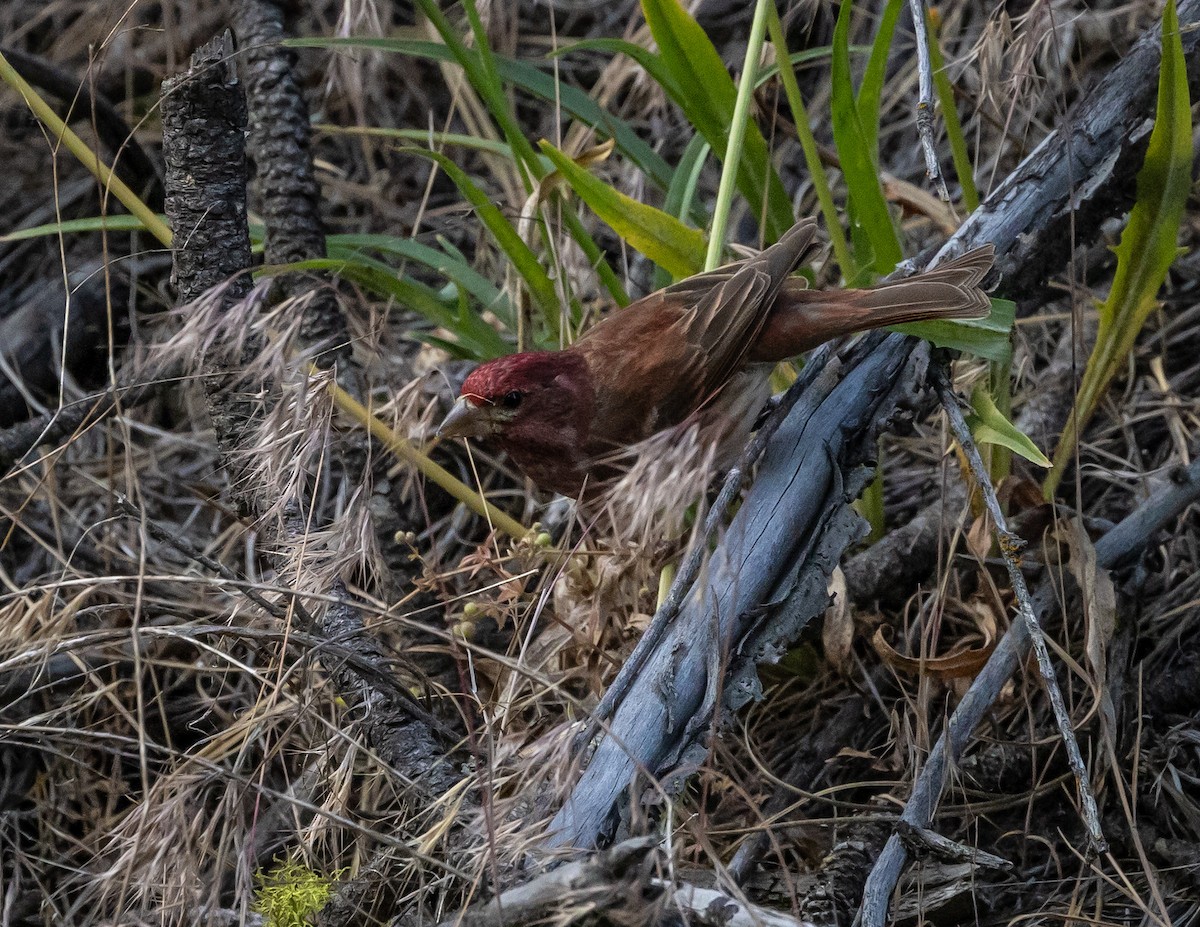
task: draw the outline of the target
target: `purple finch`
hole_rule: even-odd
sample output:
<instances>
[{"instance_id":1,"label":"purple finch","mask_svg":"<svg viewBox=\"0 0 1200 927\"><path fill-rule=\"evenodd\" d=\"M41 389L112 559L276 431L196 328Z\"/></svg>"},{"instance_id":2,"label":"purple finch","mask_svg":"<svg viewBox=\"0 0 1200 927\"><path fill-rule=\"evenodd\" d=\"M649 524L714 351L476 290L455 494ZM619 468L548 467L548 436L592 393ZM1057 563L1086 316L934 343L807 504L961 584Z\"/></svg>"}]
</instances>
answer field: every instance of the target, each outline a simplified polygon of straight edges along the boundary
<instances>
[{"instance_id":1,"label":"purple finch","mask_svg":"<svg viewBox=\"0 0 1200 927\"><path fill-rule=\"evenodd\" d=\"M438 431L440 437L458 436L490 439L539 487L571 496L615 476L614 455L656 433L680 423L711 403L735 375L751 364L773 364L839 336L894 324L934 319L974 319L988 315L991 301L978 286L994 261L990 244L925 272L871 289L809 290L803 278L790 276L814 240L815 220L799 222L775 244L755 256L689 278L643 298L601 320L566 350L517 353L479 365L465 380L460 395Z\"/></svg>"}]
</instances>

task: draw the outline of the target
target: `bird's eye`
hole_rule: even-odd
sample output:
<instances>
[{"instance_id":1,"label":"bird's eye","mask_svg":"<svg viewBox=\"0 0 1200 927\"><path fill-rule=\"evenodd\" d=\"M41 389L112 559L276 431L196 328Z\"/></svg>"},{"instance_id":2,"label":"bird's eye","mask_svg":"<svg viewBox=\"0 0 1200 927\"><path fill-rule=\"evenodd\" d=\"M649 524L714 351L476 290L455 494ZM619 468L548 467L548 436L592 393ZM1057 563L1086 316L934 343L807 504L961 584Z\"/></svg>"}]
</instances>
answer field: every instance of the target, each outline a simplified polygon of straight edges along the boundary
<instances>
[{"instance_id":1,"label":"bird's eye","mask_svg":"<svg viewBox=\"0 0 1200 927\"><path fill-rule=\"evenodd\" d=\"M511 409L515 409L522 403L523 395L520 391L512 390L505 394L500 403L506 408Z\"/></svg>"}]
</instances>

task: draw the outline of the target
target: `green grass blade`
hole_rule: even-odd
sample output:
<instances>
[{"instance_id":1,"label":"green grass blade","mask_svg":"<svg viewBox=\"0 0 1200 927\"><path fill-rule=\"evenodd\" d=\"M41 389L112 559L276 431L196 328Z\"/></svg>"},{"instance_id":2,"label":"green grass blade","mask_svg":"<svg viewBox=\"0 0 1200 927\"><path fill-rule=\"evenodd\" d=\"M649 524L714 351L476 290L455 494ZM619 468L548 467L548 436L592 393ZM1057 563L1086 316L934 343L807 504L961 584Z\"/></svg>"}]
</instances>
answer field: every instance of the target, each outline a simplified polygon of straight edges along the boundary
<instances>
[{"instance_id":1,"label":"green grass blade","mask_svg":"<svg viewBox=\"0 0 1200 927\"><path fill-rule=\"evenodd\" d=\"M1047 498L1052 497L1083 430L1108 387L1125 362L1148 315L1157 307L1156 296L1177 254L1178 232L1191 186L1192 122L1186 69L1174 0L1168 0L1162 23L1162 55L1155 120L1144 162L1137 176L1137 198L1116 250L1117 265L1109 296L1099 307L1100 322L1096 347L1088 361L1073 411L1054 454L1054 465L1043 487Z\"/></svg>"},{"instance_id":2,"label":"green grass blade","mask_svg":"<svg viewBox=\"0 0 1200 927\"><path fill-rule=\"evenodd\" d=\"M780 74L787 100L795 121L798 137L825 222L837 262L844 276L850 276L853 271L852 261L840 219L803 100L794 71L791 67L781 69ZM768 30L778 60L789 60L785 36L777 10L773 6L768 12Z\"/></svg>"},{"instance_id":3,"label":"green grass blade","mask_svg":"<svg viewBox=\"0 0 1200 927\"><path fill-rule=\"evenodd\" d=\"M604 51L616 54L624 54L636 61L662 87L670 93L675 80L663 64L659 56L644 47L622 39L610 38L595 38L582 40L552 51L547 57L558 57L577 51ZM784 57L793 67L828 58L832 52L832 46L815 46ZM755 90L760 89L781 71L776 63L761 68L754 82ZM852 52L870 52L868 47L854 46Z\"/></svg>"},{"instance_id":4,"label":"green grass blade","mask_svg":"<svg viewBox=\"0 0 1200 927\"><path fill-rule=\"evenodd\" d=\"M831 93L833 133L849 194L849 210L855 242L855 269L868 268L879 274L889 273L901 261L902 249L881 185L869 140L861 122L850 73L848 38L849 34L851 3L843 1L835 28L831 72L832 88ZM858 275L846 274L850 278Z\"/></svg>"},{"instance_id":5,"label":"green grass blade","mask_svg":"<svg viewBox=\"0 0 1200 927\"><path fill-rule=\"evenodd\" d=\"M145 223L135 215L119 215L88 217L27 227L0 235L0 243L8 243L44 237L81 233L145 230ZM165 216L160 215L160 219L165 222Z\"/></svg>"},{"instance_id":6,"label":"green grass blade","mask_svg":"<svg viewBox=\"0 0 1200 927\"><path fill-rule=\"evenodd\" d=\"M684 277L696 272L704 265L705 239L701 232L689 227L668 213L637 201L615 190L547 142L543 141L540 149L552 162L578 196L627 243L676 277Z\"/></svg>"},{"instance_id":7,"label":"green grass blade","mask_svg":"<svg viewBox=\"0 0 1200 927\"><path fill-rule=\"evenodd\" d=\"M412 152L436 162L463 194L526 283L535 302L541 311L547 332L558 331L560 310L558 294L554 284L535 254L521 238L517 231L491 199L461 168L445 155L424 149L412 148Z\"/></svg>"},{"instance_id":8,"label":"green grass blade","mask_svg":"<svg viewBox=\"0 0 1200 927\"><path fill-rule=\"evenodd\" d=\"M661 59L673 76L673 85L679 89L680 96L674 99L697 130L705 136L715 153L724 158L736 106L737 90L720 56L704 31L676 0L642 0L643 13L659 48ZM754 215L759 215L766 204L766 239L774 241L793 224L790 202L770 161L768 144L755 122L747 123L741 165L736 175L739 190L748 202Z\"/></svg>"},{"instance_id":9,"label":"green grass blade","mask_svg":"<svg viewBox=\"0 0 1200 927\"><path fill-rule=\"evenodd\" d=\"M681 158L665 196L663 210L681 220L685 220L693 211L693 206L700 175L711 151L711 147L703 135L695 135L689 142Z\"/></svg>"},{"instance_id":10,"label":"green grass blade","mask_svg":"<svg viewBox=\"0 0 1200 927\"><path fill-rule=\"evenodd\" d=\"M712 149L703 135L697 134L692 137L682 155L664 201L663 210L684 222L690 217L695 224L707 226L707 218L695 200L695 195L701 174ZM654 289L666 287L671 281L671 275L659 266L654 279Z\"/></svg>"}]
</instances>

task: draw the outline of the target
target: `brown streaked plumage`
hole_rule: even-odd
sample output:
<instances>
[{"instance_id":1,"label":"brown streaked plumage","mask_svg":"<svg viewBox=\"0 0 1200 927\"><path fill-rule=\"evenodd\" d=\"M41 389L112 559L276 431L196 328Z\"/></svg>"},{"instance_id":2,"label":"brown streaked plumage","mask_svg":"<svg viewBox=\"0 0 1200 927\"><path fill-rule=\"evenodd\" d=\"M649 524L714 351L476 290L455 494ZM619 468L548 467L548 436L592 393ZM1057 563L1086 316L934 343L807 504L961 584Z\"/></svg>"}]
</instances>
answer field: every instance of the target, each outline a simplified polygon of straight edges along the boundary
<instances>
[{"instance_id":1,"label":"brown streaked plumage","mask_svg":"<svg viewBox=\"0 0 1200 927\"><path fill-rule=\"evenodd\" d=\"M815 221L800 221L774 245L755 256L679 282L604 318L568 349L556 352L524 352L482 364L467 377L460 397L439 430L439 435L488 438L508 453L516 465L539 486L573 496L587 483L611 478L613 454L681 422L712 401L733 376L750 364L782 361L838 336L888 325L918 320L979 318L987 315L991 304L979 285L993 261L993 248L987 245L921 274L872 289L811 291L803 279L790 276L813 242Z\"/></svg>"}]
</instances>

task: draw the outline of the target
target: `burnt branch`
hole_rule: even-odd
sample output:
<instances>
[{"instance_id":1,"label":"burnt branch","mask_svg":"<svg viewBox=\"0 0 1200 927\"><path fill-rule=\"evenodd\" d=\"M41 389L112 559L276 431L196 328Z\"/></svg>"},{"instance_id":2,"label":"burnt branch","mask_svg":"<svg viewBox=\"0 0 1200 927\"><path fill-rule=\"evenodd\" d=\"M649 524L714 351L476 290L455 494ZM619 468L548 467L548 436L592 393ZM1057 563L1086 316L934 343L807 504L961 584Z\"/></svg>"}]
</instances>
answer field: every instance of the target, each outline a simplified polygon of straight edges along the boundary
<instances>
[{"instance_id":1,"label":"burnt branch","mask_svg":"<svg viewBox=\"0 0 1200 927\"><path fill-rule=\"evenodd\" d=\"M242 0L237 7L235 26L245 82L249 116L248 149L265 221L265 260L271 264L285 264L326 257L325 233L320 213L319 189L313 166L309 112L293 70L295 54L280 45L285 35L282 5L271 0ZM307 275L290 274L281 281L280 288L285 296L313 295L303 302L300 336L304 345L318 350L318 362L326 366L337 360L348 361L350 348L346 325L330 282Z\"/></svg>"}]
</instances>

